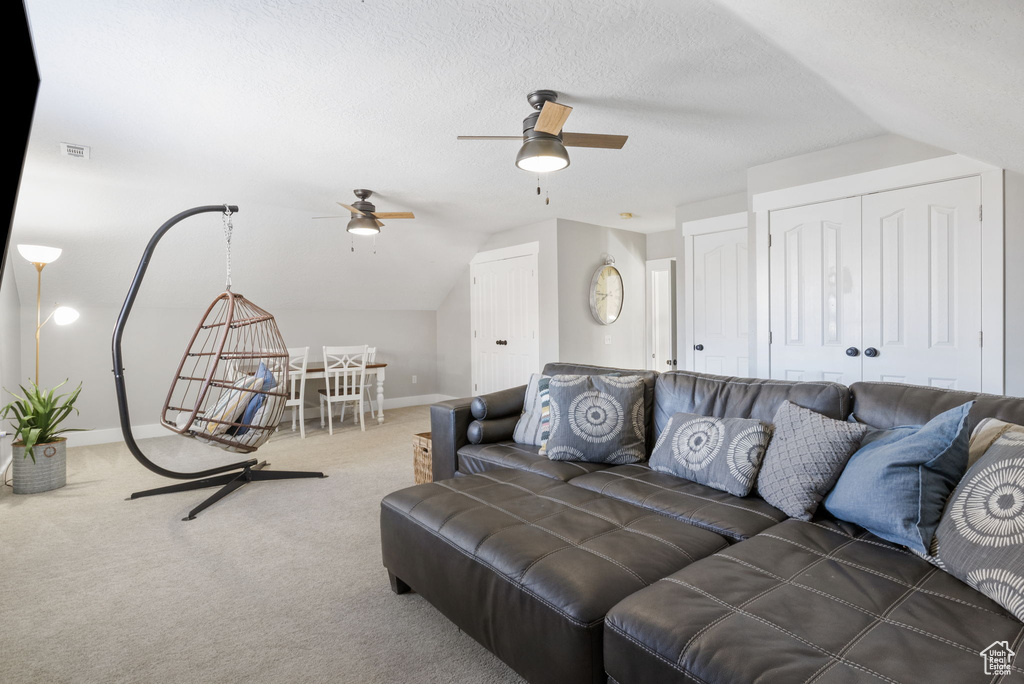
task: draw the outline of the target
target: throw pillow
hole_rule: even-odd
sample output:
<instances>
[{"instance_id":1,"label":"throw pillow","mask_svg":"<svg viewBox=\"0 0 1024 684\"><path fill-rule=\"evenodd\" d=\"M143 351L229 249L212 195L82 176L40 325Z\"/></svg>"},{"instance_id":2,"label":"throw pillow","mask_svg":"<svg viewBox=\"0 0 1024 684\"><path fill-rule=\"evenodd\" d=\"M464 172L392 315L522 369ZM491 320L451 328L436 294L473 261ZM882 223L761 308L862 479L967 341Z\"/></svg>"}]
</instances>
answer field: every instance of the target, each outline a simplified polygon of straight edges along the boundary
<instances>
[{"instance_id":1,"label":"throw pillow","mask_svg":"<svg viewBox=\"0 0 1024 684\"><path fill-rule=\"evenodd\" d=\"M543 411L540 384L541 378L548 377L538 373L530 375L524 400L524 408L513 432L513 441L517 443L538 446L542 445L542 429Z\"/></svg>"},{"instance_id":2,"label":"throw pillow","mask_svg":"<svg viewBox=\"0 0 1024 684\"><path fill-rule=\"evenodd\" d=\"M774 435L765 455L757 481L758 492L768 503L794 518L807 521L812 518L826 494L832 489L851 456L858 448L864 435L870 429L866 425L833 419L785 400L774 416Z\"/></svg>"},{"instance_id":3,"label":"throw pillow","mask_svg":"<svg viewBox=\"0 0 1024 684\"><path fill-rule=\"evenodd\" d=\"M239 422L244 426L240 427L231 426L227 431L228 434L233 434L239 436L243 435L251 429L244 425L260 424L253 422L258 414L262 417L263 413L259 413L260 408L264 406L267 395L260 393L256 393L248 403ZM278 385L273 375L266 367L265 363L261 361L255 376L263 380L262 385L259 389L265 391L269 391Z\"/></svg>"},{"instance_id":4,"label":"throw pillow","mask_svg":"<svg viewBox=\"0 0 1024 684\"><path fill-rule=\"evenodd\" d=\"M982 457L999 437L1008 432L1013 432L1024 435L1024 426L1013 424L994 418L985 418L980 420L971 435L969 445L968 469Z\"/></svg>"},{"instance_id":5,"label":"throw pillow","mask_svg":"<svg viewBox=\"0 0 1024 684\"><path fill-rule=\"evenodd\" d=\"M215 406L210 411L204 412L202 420L197 416L193 426L194 431L211 435L218 435L226 432L232 425L244 410L247 402L252 398L252 390L262 389L263 379L257 375L246 375L235 382L231 388L222 392ZM206 424L201 427L196 426L201 422Z\"/></svg>"},{"instance_id":6,"label":"throw pillow","mask_svg":"<svg viewBox=\"0 0 1024 684\"><path fill-rule=\"evenodd\" d=\"M656 442L650 461L650 467L654 470L678 476L743 498L751 492L772 434L771 426L759 420L739 418L722 418L677 412L672 416Z\"/></svg>"},{"instance_id":7,"label":"throw pillow","mask_svg":"<svg viewBox=\"0 0 1024 684\"><path fill-rule=\"evenodd\" d=\"M973 401L938 415L923 426L894 429L874 438L853 454L835 487L825 500L825 508L837 518L860 525L877 536L923 554L927 553L948 497L967 469L969 434L967 419Z\"/></svg>"},{"instance_id":8,"label":"throw pillow","mask_svg":"<svg viewBox=\"0 0 1024 684\"><path fill-rule=\"evenodd\" d=\"M646 427L644 405L644 382L641 376L557 375L549 379L550 433L545 447L548 458L552 460L573 460L617 464L635 463L644 459L646 455L645 441Z\"/></svg>"},{"instance_id":9,"label":"throw pillow","mask_svg":"<svg viewBox=\"0 0 1024 684\"><path fill-rule=\"evenodd\" d=\"M1005 431L967 472L952 494L936 530L929 560L1009 610L1019 619L1024 620L1024 435L1019 431Z\"/></svg>"}]
</instances>

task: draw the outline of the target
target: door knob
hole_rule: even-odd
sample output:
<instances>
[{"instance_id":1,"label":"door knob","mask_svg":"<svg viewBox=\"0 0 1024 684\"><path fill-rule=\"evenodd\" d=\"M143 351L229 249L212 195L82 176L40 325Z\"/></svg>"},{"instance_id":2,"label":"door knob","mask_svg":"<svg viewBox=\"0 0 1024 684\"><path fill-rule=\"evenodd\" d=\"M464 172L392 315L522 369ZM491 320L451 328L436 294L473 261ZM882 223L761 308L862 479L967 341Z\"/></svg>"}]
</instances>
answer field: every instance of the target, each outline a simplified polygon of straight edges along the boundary
<instances>
[{"instance_id":1,"label":"door knob","mask_svg":"<svg viewBox=\"0 0 1024 684\"><path fill-rule=\"evenodd\" d=\"M864 352L865 356L870 357L877 357L881 353L877 349L873 347L868 347Z\"/></svg>"},{"instance_id":2,"label":"door knob","mask_svg":"<svg viewBox=\"0 0 1024 684\"><path fill-rule=\"evenodd\" d=\"M666 363L668 366L672 366L673 365L673 361L671 360L667 360Z\"/></svg>"},{"instance_id":3,"label":"door knob","mask_svg":"<svg viewBox=\"0 0 1024 684\"><path fill-rule=\"evenodd\" d=\"M504 346L508 344L508 341L506 340L497 340L495 344Z\"/></svg>"},{"instance_id":4,"label":"door knob","mask_svg":"<svg viewBox=\"0 0 1024 684\"><path fill-rule=\"evenodd\" d=\"M861 353L857 347L851 347L846 350L846 355L852 357L856 357Z\"/></svg>"},{"instance_id":5,"label":"door knob","mask_svg":"<svg viewBox=\"0 0 1024 684\"><path fill-rule=\"evenodd\" d=\"M697 351L702 351L705 349L704 348L703 344L696 344L693 348Z\"/></svg>"}]
</instances>

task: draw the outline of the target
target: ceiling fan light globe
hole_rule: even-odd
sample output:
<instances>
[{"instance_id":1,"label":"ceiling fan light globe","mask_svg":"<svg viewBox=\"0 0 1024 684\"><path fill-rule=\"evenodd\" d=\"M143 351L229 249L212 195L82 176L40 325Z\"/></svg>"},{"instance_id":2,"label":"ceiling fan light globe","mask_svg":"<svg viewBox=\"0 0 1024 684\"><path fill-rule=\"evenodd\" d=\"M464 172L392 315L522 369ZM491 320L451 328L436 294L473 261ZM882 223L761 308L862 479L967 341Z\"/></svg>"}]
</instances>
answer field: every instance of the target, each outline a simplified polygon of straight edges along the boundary
<instances>
[{"instance_id":1,"label":"ceiling fan light globe","mask_svg":"<svg viewBox=\"0 0 1024 684\"><path fill-rule=\"evenodd\" d=\"M347 225L346 230L355 235L375 235L379 233L380 229L375 220L375 219L367 217L352 218Z\"/></svg>"},{"instance_id":2,"label":"ceiling fan light globe","mask_svg":"<svg viewBox=\"0 0 1024 684\"><path fill-rule=\"evenodd\" d=\"M78 320L80 315L78 311L71 307L65 306L60 306L54 310L53 315L54 323L59 326L68 325Z\"/></svg>"},{"instance_id":3,"label":"ceiling fan light globe","mask_svg":"<svg viewBox=\"0 0 1024 684\"><path fill-rule=\"evenodd\" d=\"M517 156L516 167L534 173L545 173L563 169L569 165L569 156L562 143L555 138L530 139L524 143Z\"/></svg>"}]
</instances>

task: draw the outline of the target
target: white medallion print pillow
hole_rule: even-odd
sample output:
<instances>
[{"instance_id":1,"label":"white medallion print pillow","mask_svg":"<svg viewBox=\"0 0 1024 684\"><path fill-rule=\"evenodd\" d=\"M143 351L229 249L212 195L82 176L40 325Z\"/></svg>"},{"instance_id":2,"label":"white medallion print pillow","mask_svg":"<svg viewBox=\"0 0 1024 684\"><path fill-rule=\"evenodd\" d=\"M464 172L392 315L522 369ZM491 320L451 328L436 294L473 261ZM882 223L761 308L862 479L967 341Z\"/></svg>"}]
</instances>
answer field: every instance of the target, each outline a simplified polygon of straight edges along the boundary
<instances>
[{"instance_id":1,"label":"white medallion print pillow","mask_svg":"<svg viewBox=\"0 0 1024 684\"><path fill-rule=\"evenodd\" d=\"M1003 606L1019 619L1024 620L1024 435L1017 431L1008 431L998 438L966 473L948 501L933 540L929 560Z\"/></svg>"},{"instance_id":2,"label":"white medallion print pillow","mask_svg":"<svg viewBox=\"0 0 1024 684\"><path fill-rule=\"evenodd\" d=\"M635 463L644 459L646 454L645 434L644 383L641 376L557 375L550 378L548 391L550 416L549 436L546 447L547 457L552 460L569 460L619 464Z\"/></svg>"},{"instance_id":3,"label":"white medallion print pillow","mask_svg":"<svg viewBox=\"0 0 1024 684\"><path fill-rule=\"evenodd\" d=\"M761 464L772 435L771 425L755 419L733 418L719 418L677 412L670 420L655 445L650 462L651 469L687 479L742 497L750 493L756 481Z\"/></svg>"}]
</instances>

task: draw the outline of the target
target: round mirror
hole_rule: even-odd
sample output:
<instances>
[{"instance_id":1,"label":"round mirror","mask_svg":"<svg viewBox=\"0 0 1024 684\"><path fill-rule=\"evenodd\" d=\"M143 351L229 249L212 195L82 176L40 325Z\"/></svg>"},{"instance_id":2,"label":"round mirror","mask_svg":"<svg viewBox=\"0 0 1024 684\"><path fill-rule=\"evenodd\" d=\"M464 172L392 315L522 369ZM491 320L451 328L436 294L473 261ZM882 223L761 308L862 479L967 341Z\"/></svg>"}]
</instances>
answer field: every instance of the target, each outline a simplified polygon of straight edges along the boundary
<instances>
[{"instance_id":1,"label":"round mirror","mask_svg":"<svg viewBox=\"0 0 1024 684\"><path fill-rule=\"evenodd\" d=\"M623 282L620 272L609 262L602 266L596 271L592 280L590 291L590 305L593 316L600 323L606 325L613 323L620 315L623 302Z\"/></svg>"}]
</instances>

